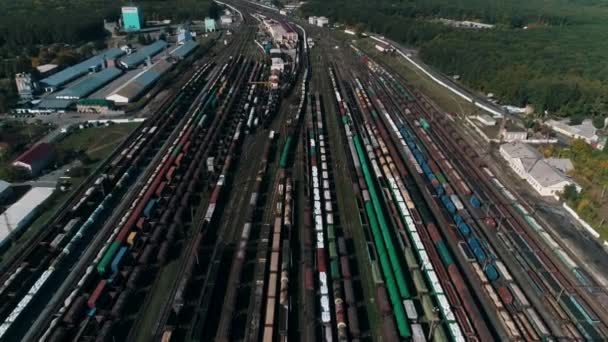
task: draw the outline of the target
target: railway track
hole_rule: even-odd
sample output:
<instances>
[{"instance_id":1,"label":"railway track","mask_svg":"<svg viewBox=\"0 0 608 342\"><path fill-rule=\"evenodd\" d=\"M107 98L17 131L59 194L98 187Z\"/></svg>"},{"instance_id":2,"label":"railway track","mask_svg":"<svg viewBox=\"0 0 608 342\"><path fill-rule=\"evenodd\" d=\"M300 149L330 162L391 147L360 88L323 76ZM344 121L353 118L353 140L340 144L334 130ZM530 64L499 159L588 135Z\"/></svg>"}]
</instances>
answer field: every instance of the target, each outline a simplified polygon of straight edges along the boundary
<instances>
[{"instance_id":1,"label":"railway track","mask_svg":"<svg viewBox=\"0 0 608 342\"><path fill-rule=\"evenodd\" d=\"M78 259L79 254L83 252L82 246L86 245L93 237L92 229L101 224L101 219L109 215L109 209L117 204L116 199L125 195L133 177L140 172L140 165L148 161L155 148L154 142L166 138L166 133L161 130L175 125L176 112L191 95L191 90L195 85L196 81L190 81L182 86L182 91L168 102L132 136L133 140L125 142L109 161L102 175L96 175L94 183L79 197L71 202L59 219L47 232L40 237L41 241L22 255L21 269L5 273L11 277L5 282L0 295L10 295L11 300L3 300L3 305L4 321L0 330L3 336L12 329L23 334L27 329L18 328L23 324L29 327L34 318L24 319L22 313L35 317L34 311L45 307L39 304L49 299L60 283L51 280L56 277L63 278ZM21 299L19 306L12 309L10 305ZM59 236L61 241L55 240Z\"/></svg>"},{"instance_id":2,"label":"railway track","mask_svg":"<svg viewBox=\"0 0 608 342\"><path fill-rule=\"evenodd\" d=\"M0 340L160 341L289 341L296 340L343 341L396 340L433 341L547 340L602 340L608 337L604 304L608 295L578 266L504 186L461 135L456 125L389 68L330 36L310 55L301 42L285 86L273 91L260 86L271 74L265 59L258 58L253 4L240 5L243 21L232 37L232 42L208 63L190 73L178 92L164 102L158 112L132 134L55 219L55 224L7 268L0 291ZM316 37L326 32L313 28L299 37Z\"/></svg>"},{"instance_id":3,"label":"railway track","mask_svg":"<svg viewBox=\"0 0 608 342\"><path fill-rule=\"evenodd\" d=\"M454 146L464 146L462 139L459 140L453 129L450 128L453 124L447 120L438 121L439 115L430 116L427 112L426 106L420 105L415 106L409 105L408 112L403 113L403 117L415 131L423 145L428 151L432 151L436 150L431 141L426 135L437 134L439 137L438 143L444 151L445 155L461 157L451 159L460 170L476 170L473 174L467 173L467 177L462 176L468 184L475 184L480 186L473 188L476 196L483 196L481 200L489 202L500 203L500 195L488 180L479 177L479 171L483 170L482 165L467 155L467 153L471 153L469 149L455 149ZM602 325L597 325L597 321L585 322L581 322L580 319L570 316L573 313L568 313L572 308L561 310L554 305L545 309L546 301L544 305L536 306L540 309L534 314L524 310L520 311L509 309L514 318L511 325L510 330L514 335L521 334L525 335L529 338L537 338L549 333L540 321L538 316L543 316L546 324L554 326L554 321L562 325L562 329L556 329L552 328L552 332L558 336L570 336L567 338L597 338L602 335ZM485 245L481 248L487 248L490 255L495 255L496 251L503 258L508 257L505 253L501 253L502 246L498 244L505 244L512 250L514 242L493 240L485 231L488 226L488 222L483 222L491 217L489 227L496 226L495 220L501 223L509 224L513 225L512 229L527 237L527 243L537 247L532 251L539 254L540 259L535 264L548 265L557 279L560 279L555 281L568 283L564 276L554 262L550 261L549 256L544 255L543 248L537 244L536 240L533 236L524 233L526 228L522 224L522 219L511 212L509 217L513 222L508 222L498 219L501 214L489 209L485 211L493 216L475 216L476 222L468 222L473 226L478 227L480 235L492 242L492 245ZM458 184L459 179L452 179L455 183L455 190L461 197L467 199L462 201L469 211L475 213L479 213L475 207L479 207L478 200L468 200L471 195L472 191L468 190L468 186L463 184ZM430 121L432 117L435 129L428 132L416 125L415 121L420 120L420 117ZM513 300L508 290L498 287L499 295L502 293L501 298L497 301L502 301L508 308ZM528 253L521 258L518 258L516 263L510 262L509 268L514 267L522 267L517 262L529 263L534 261L535 256ZM512 281L512 275L504 267L499 267L501 273L507 285ZM524 267L529 270L528 274L540 271L534 266ZM600 335L595 335L594 329L585 324L590 324L600 329ZM529 281L529 279L517 279L522 287ZM574 319L576 328L575 329L567 323L570 319ZM489 279L492 284L500 284L502 280L497 280ZM547 310L553 314L552 318L548 318L545 314ZM459 229L461 234L466 235L467 229ZM446 163L441 160L437 160L437 164L441 166ZM527 295L533 298L538 295L536 293ZM549 294L553 291L549 288L545 295ZM519 296L525 301L524 304L529 305L524 297ZM428 155L438 155L434 151ZM447 174L447 170L442 167L442 171ZM511 292L520 293L522 292L517 290ZM515 208L507 208L513 212ZM565 311L561 315L558 311ZM489 194L491 194L497 197L490 197ZM457 161L462 159L462 164ZM514 278L519 278L516 273ZM393 96L398 98L395 92ZM545 282L545 286L550 285ZM556 294L555 289L552 294ZM591 318L595 315L591 313ZM582 336L578 334L582 331ZM404 107L403 103L399 104ZM541 274L544 272L540 269ZM563 302L560 306L564 306Z\"/></svg>"}]
</instances>

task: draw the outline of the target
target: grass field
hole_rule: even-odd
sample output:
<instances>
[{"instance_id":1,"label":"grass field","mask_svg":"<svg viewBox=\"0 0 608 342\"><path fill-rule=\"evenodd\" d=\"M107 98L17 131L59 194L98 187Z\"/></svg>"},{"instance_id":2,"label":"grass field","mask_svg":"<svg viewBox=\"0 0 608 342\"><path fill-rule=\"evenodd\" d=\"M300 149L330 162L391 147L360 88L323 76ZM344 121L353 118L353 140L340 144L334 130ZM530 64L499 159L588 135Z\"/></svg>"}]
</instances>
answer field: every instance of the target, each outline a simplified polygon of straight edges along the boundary
<instances>
[{"instance_id":1,"label":"grass field","mask_svg":"<svg viewBox=\"0 0 608 342\"><path fill-rule=\"evenodd\" d=\"M87 170L94 171L126 137L131 132L140 124L138 123L130 123L126 124L117 124L106 127L88 128L77 131L64 139L56 145L58 150L84 150L93 162L87 166ZM0 260L0 266L2 266L9 260L22 250L23 246L29 245L48 223L48 222L72 195L84 180L86 175L70 178L71 186L71 190L64 192L56 191L48 201L46 205L48 209L42 211L39 215L16 241L9 248L2 256Z\"/></svg>"},{"instance_id":2,"label":"grass field","mask_svg":"<svg viewBox=\"0 0 608 342\"><path fill-rule=\"evenodd\" d=\"M71 134L62 140L57 145L58 151L83 151L94 161L100 161L107 157L111 152L131 131L137 127L140 123L128 123L124 124L116 124L108 126L87 128L79 130Z\"/></svg>"},{"instance_id":3,"label":"grass field","mask_svg":"<svg viewBox=\"0 0 608 342\"><path fill-rule=\"evenodd\" d=\"M356 45L372 58L384 63L393 69L406 79L407 83L418 89L432 100L441 108L449 112L468 115L478 113L479 109L453 94L443 87L439 85L419 70L405 59L398 55L390 55L384 54L375 49L372 41L366 38L363 38L356 41Z\"/></svg>"}]
</instances>

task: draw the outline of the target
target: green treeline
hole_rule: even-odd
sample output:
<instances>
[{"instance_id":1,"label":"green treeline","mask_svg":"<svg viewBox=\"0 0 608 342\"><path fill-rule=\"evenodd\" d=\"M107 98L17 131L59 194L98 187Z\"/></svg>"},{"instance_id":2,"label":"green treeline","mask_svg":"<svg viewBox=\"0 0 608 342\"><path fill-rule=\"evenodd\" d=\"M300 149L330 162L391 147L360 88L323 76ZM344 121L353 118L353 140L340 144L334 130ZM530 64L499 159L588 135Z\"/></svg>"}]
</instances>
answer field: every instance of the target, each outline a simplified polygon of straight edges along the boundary
<instances>
[{"instance_id":1,"label":"green treeline","mask_svg":"<svg viewBox=\"0 0 608 342\"><path fill-rule=\"evenodd\" d=\"M333 20L375 32L405 44L418 46L422 60L449 75L460 75L462 81L473 88L486 93L491 92L503 103L521 106L532 104L540 114L545 110L580 121L584 117L605 117L608 110L608 64L604 62L608 51L608 2L597 0L414 0L404 1L382 0L373 1L353 0L311 0L301 9L304 15L315 14L328 16ZM484 30L453 28L438 22L438 18L477 21L496 25L494 29Z\"/></svg>"}]
</instances>

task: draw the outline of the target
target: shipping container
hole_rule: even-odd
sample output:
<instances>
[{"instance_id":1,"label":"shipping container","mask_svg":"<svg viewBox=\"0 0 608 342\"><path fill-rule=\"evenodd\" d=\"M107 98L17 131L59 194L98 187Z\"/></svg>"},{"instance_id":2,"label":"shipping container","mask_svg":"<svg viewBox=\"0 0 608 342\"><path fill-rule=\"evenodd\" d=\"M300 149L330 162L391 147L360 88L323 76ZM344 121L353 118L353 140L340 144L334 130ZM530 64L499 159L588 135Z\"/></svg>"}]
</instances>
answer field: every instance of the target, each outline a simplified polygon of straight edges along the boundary
<instances>
[{"instance_id":1,"label":"shipping container","mask_svg":"<svg viewBox=\"0 0 608 342\"><path fill-rule=\"evenodd\" d=\"M105 288L107 284L107 280L103 278L98 284L93 292L89 298L87 302L88 307L92 309L97 307L98 302L102 296Z\"/></svg>"},{"instance_id":2,"label":"shipping container","mask_svg":"<svg viewBox=\"0 0 608 342\"><path fill-rule=\"evenodd\" d=\"M497 291L499 296L504 304L507 305L508 305L512 304L513 300L513 297L511 293L508 288L507 288L503 286L499 287Z\"/></svg>"},{"instance_id":3,"label":"shipping container","mask_svg":"<svg viewBox=\"0 0 608 342\"><path fill-rule=\"evenodd\" d=\"M125 257L128 251L128 246L123 246L125 247L121 247L117 254L112 262L111 267L112 272L115 274L119 271L120 266L124 260Z\"/></svg>"}]
</instances>

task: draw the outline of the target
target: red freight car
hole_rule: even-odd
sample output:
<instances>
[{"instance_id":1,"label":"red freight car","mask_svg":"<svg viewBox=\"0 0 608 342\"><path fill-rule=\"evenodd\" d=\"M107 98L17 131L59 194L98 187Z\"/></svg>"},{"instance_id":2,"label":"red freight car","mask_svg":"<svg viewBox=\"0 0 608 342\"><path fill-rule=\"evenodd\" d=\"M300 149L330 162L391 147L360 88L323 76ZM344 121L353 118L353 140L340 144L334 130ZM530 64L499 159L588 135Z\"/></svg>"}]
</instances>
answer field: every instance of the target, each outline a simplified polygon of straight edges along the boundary
<instances>
[{"instance_id":1,"label":"red freight car","mask_svg":"<svg viewBox=\"0 0 608 342\"><path fill-rule=\"evenodd\" d=\"M98 284L93 292L89 298L87 302L88 307L92 309L95 308L99 300L102 295L105 288L107 284L107 280L103 278Z\"/></svg>"}]
</instances>

